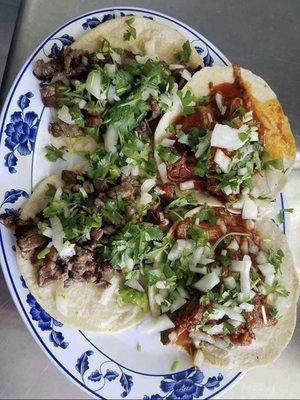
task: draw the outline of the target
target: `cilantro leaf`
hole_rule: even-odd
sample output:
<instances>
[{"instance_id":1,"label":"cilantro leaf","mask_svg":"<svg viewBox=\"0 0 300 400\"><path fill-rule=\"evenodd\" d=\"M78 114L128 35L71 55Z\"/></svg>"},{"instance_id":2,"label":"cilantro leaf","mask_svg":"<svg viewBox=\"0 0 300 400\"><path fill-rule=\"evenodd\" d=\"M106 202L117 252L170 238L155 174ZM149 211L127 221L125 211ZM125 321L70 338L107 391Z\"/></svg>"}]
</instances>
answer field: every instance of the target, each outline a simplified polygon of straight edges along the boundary
<instances>
[{"instance_id":1,"label":"cilantro leaf","mask_svg":"<svg viewBox=\"0 0 300 400\"><path fill-rule=\"evenodd\" d=\"M139 306L143 312L146 312L148 308L148 300L147 296L145 292L141 292L137 290L130 288L125 287L120 289L119 290L119 299L118 303L121 307L127 304L133 304Z\"/></svg>"},{"instance_id":2,"label":"cilantro leaf","mask_svg":"<svg viewBox=\"0 0 300 400\"><path fill-rule=\"evenodd\" d=\"M284 209L279 211L278 217L278 221L280 224L284 223L285 217L284 219L284 214L285 212L292 213L293 213L294 209L292 208L287 208L289 209Z\"/></svg>"},{"instance_id":3,"label":"cilantro leaf","mask_svg":"<svg viewBox=\"0 0 300 400\"><path fill-rule=\"evenodd\" d=\"M233 333L235 332L235 328L232 324L227 321L225 321L224 324L224 331L228 331L229 333Z\"/></svg>"},{"instance_id":4,"label":"cilantro leaf","mask_svg":"<svg viewBox=\"0 0 300 400\"><path fill-rule=\"evenodd\" d=\"M47 184L48 189L47 190L45 193L47 197L51 197L51 198L55 195L56 191L56 187L55 186L51 184Z\"/></svg>"},{"instance_id":5,"label":"cilantro leaf","mask_svg":"<svg viewBox=\"0 0 300 400\"><path fill-rule=\"evenodd\" d=\"M194 192L192 191L182 191L179 196L168 205L168 208L181 207L183 207L189 205L195 206L199 204L199 203Z\"/></svg>"},{"instance_id":6,"label":"cilantro leaf","mask_svg":"<svg viewBox=\"0 0 300 400\"><path fill-rule=\"evenodd\" d=\"M119 225L123 223L124 218L123 216L126 208L126 204L124 200L120 198L118 200L114 201L110 201L106 202L104 207L101 210L102 216L111 222L111 223L115 225Z\"/></svg>"},{"instance_id":7,"label":"cilantro leaf","mask_svg":"<svg viewBox=\"0 0 300 400\"><path fill-rule=\"evenodd\" d=\"M62 150L58 148L51 144L49 145L47 145L46 148L47 150L46 157L49 161L54 162L58 160L59 159L63 159L63 154L64 154Z\"/></svg>"},{"instance_id":8,"label":"cilantro leaf","mask_svg":"<svg viewBox=\"0 0 300 400\"><path fill-rule=\"evenodd\" d=\"M182 51L178 52L176 55L176 57L179 62L188 63L192 52L192 49L189 41L187 40L182 46Z\"/></svg>"},{"instance_id":9,"label":"cilantro leaf","mask_svg":"<svg viewBox=\"0 0 300 400\"><path fill-rule=\"evenodd\" d=\"M158 154L162 160L167 162L171 164L173 164L182 158L182 157L173 150L172 151L168 148L161 146L163 145L158 145L156 148L156 150Z\"/></svg>"},{"instance_id":10,"label":"cilantro leaf","mask_svg":"<svg viewBox=\"0 0 300 400\"><path fill-rule=\"evenodd\" d=\"M136 30L132 25L135 20L135 18L133 17L129 19L125 21L125 22L128 27L127 31L124 33L123 38L125 40L130 40L131 38L136 39Z\"/></svg>"},{"instance_id":11,"label":"cilantro leaf","mask_svg":"<svg viewBox=\"0 0 300 400\"><path fill-rule=\"evenodd\" d=\"M215 224L216 226L217 218L215 212L213 208L208 206L209 205L205 205L196 215L196 219L197 218L201 221L208 221L210 225L214 226Z\"/></svg>"},{"instance_id":12,"label":"cilantro leaf","mask_svg":"<svg viewBox=\"0 0 300 400\"><path fill-rule=\"evenodd\" d=\"M182 104L183 111L183 115L186 116L187 116L193 113L194 112L195 98L191 91L189 90L188 89L184 95L180 90L178 93L179 96Z\"/></svg>"},{"instance_id":13,"label":"cilantro leaf","mask_svg":"<svg viewBox=\"0 0 300 400\"><path fill-rule=\"evenodd\" d=\"M271 286L265 283L263 286L267 292L267 294L271 294L272 293L277 294L282 297L288 297L290 293L290 292L286 290L283 286L278 283L275 285Z\"/></svg>"},{"instance_id":14,"label":"cilantro leaf","mask_svg":"<svg viewBox=\"0 0 300 400\"><path fill-rule=\"evenodd\" d=\"M276 274L280 273L282 262L285 255L283 251L280 249L279 248L276 252L272 250L269 250L268 257L268 261L273 265L274 265Z\"/></svg>"},{"instance_id":15,"label":"cilantro leaf","mask_svg":"<svg viewBox=\"0 0 300 400\"><path fill-rule=\"evenodd\" d=\"M193 240L196 242L197 247L203 247L207 242L209 238L209 234L200 228L195 225L189 226L188 233L192 239Z\"/></svg>"}]
</instances>

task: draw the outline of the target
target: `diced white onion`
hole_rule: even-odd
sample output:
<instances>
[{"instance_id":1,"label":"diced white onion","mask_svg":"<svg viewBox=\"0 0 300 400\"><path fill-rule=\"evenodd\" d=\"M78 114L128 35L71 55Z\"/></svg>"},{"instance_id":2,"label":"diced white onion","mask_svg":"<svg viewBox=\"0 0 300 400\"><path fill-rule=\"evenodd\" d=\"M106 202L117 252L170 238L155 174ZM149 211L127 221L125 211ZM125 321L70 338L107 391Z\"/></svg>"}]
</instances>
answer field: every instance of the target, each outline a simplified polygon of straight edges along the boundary
<instances>
[{"instance_id":1,"label":"diced white onion","mask_svg":"<svg viewBox=\"0 0 300 400\"><path fill-rule=\"evenodd\" d=\"M161 141L161 145L164 147L172 147L174 145L175 141L176 140L167 139L169 138L165 138Z\"/></svg>"},{"instance_id":2,"label":"diced white onion","mask_svg":"<svg viewBox=\"0 0 300 400\"><path fill-rule=\"evenodd\" d=\"M248 170L246 167L242 167L244 168L240 168L238 171L238 175L242 176L247 174Z\"/></svg>"},{"instance_id":3,"label":"diced white onion","mask_svg":"<svg viewBox=\"0 0 300 400\"><path fill-rule=\"evenodd\" d=\"M137 279L132 279L134 278L127 280L125 283L125 285L133 289L137 290L141 292L144 292L144 288L142 286L138 281Z\"/></svg>"},{"instance_id":4,"label":"diced white onion","mask_svg":"<svg viewBox=\"0 0 300 400\"><path fill-rule=\"evenodd\" d=\"M225 314L226 313L222 310L218 309L214 308L216 309L213 309L211 313L210 313L208 318L210 319L208 320L219 320L223 318Z\"/></svg>"},{"instance_id":5,"label":"diced white onion","mask_svg":"<svg viewBox=\"0 0 300 400\"><path fill-rule=\"evenodd\" d=\"M190 81L192 77L191 73L186 69L183 69L183 71L181 73L182 78L186 80L186 81Z\"/></svg>"},{"instance_id":6,"label":"diced white onion","mask_svg":"<svg viewBox=\"0 0 300 400\"><path fill-rule=\"evenodd\" d=\"M231 162L231 158L226 155L225 154L222 150L218 149L215 151L214 161L220 168L224 173L226 173L230 170L229 169Z\"/></svg>"},{"instance_id":7,"label":"diced white onion","mask_svg":"<svg viewBox=\"0 0 300 400\"><path fill-rule=\"evenodd\" d=\"M106 133L104 136L104 141L105 149L110 152L115 153L117 150L116 146L118 142L119 134L118 135L118 130L115 126L111 125L109 125L107 129Z\"/></svg>"},{"instance_id":8,"label":"diced white onion","mask_svg":"<svg viewBox=\"0 0 300 400\"><path fill-rule=\"evenodd\" d=\"M121 64L122 62L121 55L116 52L112 50L111 49L110 55L114 63Z\"/></svg>"},{"instance_id":9,"label":"diced white onion","mask_svg":"<svg viewBox=\"0 0 300 400\"><path fill-rule=\"evenodd\" d=\"M194 352L193 360L193 364L196 368L201 369L203 365L204 361L204 355L202 351L203 350L197 349L195 353Z\"/></svg>"},{"instance_id":10,"label":"diced white onion","mask_svg":"<svg viewBox=\"0 0 300 400\"><path fill-rule=\"evenodd\" d=\"M234 238L227 247L227 249L230 249L236 251L240 248L239 247L238 243Z\"/></svg>"},{"instance_id":11,"label":"diced white onion","mask_svg":"<svg viewBox=\"0 0 300 400\"><path fill-rule=\"evenodd\" d=\"M238 306L242 309L248 312L249 312L253 311L254 307L254 305L252 304L246 303L242 303Z\"/></svg>"},{"instance_id":12,"label":"diced white onion","mask_svg":"<svg viewBox=\"0 0 300 400\"><path fill-rule=\"evenodd\" d=\"M115 77L116 69L116 68L115 64L105 64L104 67L104 69L107 75L112 79Z\"/></svg>"},{"instance_id":13,"label":"diced white onion","mask_svg":"<svg viewBox=\"0 0 300 400\"><path fill-rule=\"evenodd\" d=\"M257 255L256 258L257 263L259 264L263 264L268 262L268 258L266 253L264 251L260 250Z\"/></svg>"},{"instance_id":14,"label":"diced white onion","mask_svg":"<svg viewBox=\"0 0 300 400\"><path fill-rule=\"evenodd\" d=\"M88 74L86 82L86 90L99 100L102 99L103 95L102 88L102 78L101 71L99 70L93 70Z\"/></svg>"},{"instance_id":15,"label":"diced white onion","mask_svg":"<svg viewBox=\"0 0 300 400\"><path fill-rule=\"evenodd\" d=\"M224 311L225 314L231 319L236 321L245 322L245 320L241 313L242 311L243 310L235 311L233 308L221 306L222 305L217 305L217 309L218 308Z\"/></svg>"},{"instance_id":16,"label":"diced white onion","mask_svg":"<svg viewBox=\"0 0 300 400\"><path fill-rule=\"evenodd\" d=\"M156 180L152 178L148 178L150 179L147 179L142 183L141 188L141 192L149 192L156 184Z\"/></svg>"},{"instance_id":17,"label":"diced white onion","mask_svg":"<svg viewBox=\"0 0 300 400\"><path fill-rule=\"evenodd\" d=\"M170 329L175 327L175 325L174 324L166 314L163 314L156 318L152 318L144 322L144 323L140 325L139 329L141 332L149 334L156 333Z\"/></svg>"},{"instance_id":18,"label":"diced white onion","mask_svg":"<svg viewBox=\"0 0 300 400\"><path fill-rule=\"evenodd\" d=\"M231 193L232 195L232 188L228 185L223 188L222 189L222 190L228 197Z\"/></svg>"},{"instance_id":19,"label":"diced white onion","mask_svg":"<svg viewBox=\"0 0 300 400\"><path fill-rule=\"evenodd\" d=\"M158 169L163 183L164 183L168 182L167 173L167 167L165 163L162 163L158 165Z\"/></svg>"},{"instance_id":20,"label":"diced white onion","mask_svg":"<svg viewBox=\"0 0 300 400\"><path fill-rule=\"evenodd\" d=\"M166 192L160 188L159 187L155 187L154 189L154 193L155 192L159 195L164 195Z\"/></svg>"},{"instance_id":21,"label":"diced white onion","mask_svg":"<svg viewBox=\"0 0 300 400\"><path fill-rule=\"evenodd\" d=\"M263 321L265 325L268 325L268 322L265 309L265 306L263 306L261 307L262 313Z\"/></svg>"},{"instance_id":22,"label":"diced white onion","mask_svg":"<svg viewBox=\"0 0 300 400\"><path fill-rule=\"evenodd\" d=\"M250 275L249 276L251 266L252 264L251 259L248 255L244 255L243 260L245 264L243 269L240 273L240 280L241 292L244 293L249 293L251 288Z\"/></svg>"},{"instance_id":23,"label":"diced white onion","mask_svg":"<svg viewBox=\"0 0 300 400\"><path fill-rule=\"evenodd\" d=\"M211 328L207 330L207 334L210 335L215 335L223 333L224 325L224 323L220 323L215 325Z\"/></svg>"},{"instance_id":24,"label":"diced white onion","mask_svg":"<svg viewBox=\"0 0 300 400\"><path fill-rule=\"evenodd\" d=\"M68 258L74 256L76 253L75 248L75 244L72 244L68 241L63 244L63 247L60 253L59 253L62 258Z\"/></svg>"},{"instance_id":25,"label":"diced white onion","mask_svg":"<svg viewBox=\"0 0 300 400\"><path fill-rule=\"evenodd\" d=\"M249 253L256 254L258 253L258 249L259 249L257 245L255 243L251 242L249 245Z\"/></svg>"},{"instance_id":26,"label":"diced white onion","mask_svg":"<svg viewBox=\"0 0 300 400\"><path fill-rule=\"evenodd\" d=\"M199 281L194 284L194 287L200 291L205 292L207 292L217 285L220 281L219 276L214 272L212 272L202 277Z\"/></svg>"},{"instance_id":27,"label":"diced white onion","mask_svg":"<svg viewBox=\"0 0 300 400\"><path fill-rule=\"evenodd\" d=\"M181 297L186 298L186 299L190 298L189 294L188 293L185 289L180 286L176 288L178 289L177 290Z\"/></svg>"},{"instance_id":28,"label":"diced white onion","mask_svg":"<svg viewBox=\"0 0 300 400\"><path fill-rule=\"evenodd\" d=\"M157 97L158 93L157 90L156 90L152 88L146 88L142 93L142 99L146 101L150 96L155 97Z\"/></svg>"},{"instance_id":29,"label":"diced white onion","mask_svg":"<svg viewBox=\"0 0 300 400\"><path fill-rule=\"evenodd\" d=\"M139 166L132 166L131 169L131 175L133 176L137 176L141 175L141 170Z\"/></svg>"},{"instance_id":30,"label":"diced white onion","mask_svg":"<svg viewBox=\"0 0 300 400\"><path fill-rule=\"evenodd\" d=\"M170 261L174 261L180 258L182 254L182 249L181 251L178 247L178 243L176 242L168 254L168 258Z\"/></svg>"},{"instance_id":31,"label":"diced white onion","mask_svg":"<svg viewBox=\"0 0 300 400\"><path fill-rule=\"evenodd\" d=\"M264 276L265 280L265 283L271 286L273 284L275 277L275 270L274 266L270 263L266 263L262 264L258 264L258 267Z\"/></svg>"},{"instance_id":32,"label":"diced white onion","mask_svg":"<svg viewBox=\"0 0 300 400\"><path fill-rule=\"evenodd\" d=\"M220 111L221 115L224 115L226 111L227 107L223 105L222 99L222 95L220 93L216 93L215 97L216 103Z\"/></svg>"},{"instance_id":33,"label":"diced white onion","mask_svg":"<svg viewBox=\"0 0 300 400\"><path fill-rule=\"evenodd\" d=\"M194 244L192 240L188 239L178 239L177 242L178 249L182 251L183 250L187 249L190 250L194 250Z\"/></svg>"},{"instance_id":34,"label":"diced white onion","mask_svg":"<svg viewBox=\"0 0 300 400\"><path fill-rule=\"evenodd\" d=\"M238 293L238 295L237 299L239 303L249 302L251 300L255 297L255 292L252 290L251 289L249 293Z\"/></svg>"},{"instance_id":35,"label":"diced white onion","mask_svg":"<svg viewBox=\"0 0 300 400\"><path fill-rule=\"evenodd\" d=\"M171 343L176 343L177 339L178 339L178 335L177 334L175 331L172 331L168 336L169 339Z\"/></svg>"},{"instance_id":36,"label":"diced white onion","mask_svg":"<svg viewBox=\"0 0 300 400\"><path fill-rule=\"evenodd\" d=\"M186 299L180 296L177 296L173 303L171 304L170 311L173 312L174 312L183 306L187 301Z\"/></svg>"},{"instance_id":37,"label":"diced white onion","mask_svg":"<svg viewBox=\"0 0 300 400\"><path fill-rule=\"evenodd\" d=\"M234 278L232 277L226 277L228 278L224 278L223 280L225 287L225 288L230 290L236 287L236 282Z\"/></svg>"},{"instance_id":38,"label":"diced white onion","mask_svg":"<svg viewBox=\"0 0 300 400\"><path fill-rule=\"evenodd\" d=\"M251 135L250 141L252 142L257 141L259 140L258 133L257 131L253 131L252 130Z\"/></svg>"},{"instance_id":39,"label":"diced white onion","mask_svg":"<svg viewBox=\"0 0 300 400\"><path fill-rule=\"evenodd\" d=\"M242 218L245 219L251 219L256 220L258 216L258 209L257 204L253 200L248 197L246 197L244 202L242 214Z\"/></svg>"},{"instance_id":40,"label":"diced white onion","mask_svg":"<svg viewBox=\"0 0 300 400\"><path fill-rule=\"evenodd\" d=\"M64 233L63 228L61 222L58 217L51 217L53 218L49 218L52 230L52 239L53 245L59 253L62 251L63 247L63 243Z\"/></svg>"},{"instance_id":41,"label":"diced white onion","mask_svg":"<svg viewBox=\"0 0 300 400\"><path fill-rule=\"evenodd\" d=\"M191 337L195 345L198 344L199 346L199 342L203 341L206 342L213 344L215 343L215 339L209 335L201 331L196 331L198 332L192 332L190 333L190 337Z\"/></svg>"},{"instance_id":42,"label":"diced white onion","mask_svg":"<svg viewBox=\"0 0 300 400\"><path fill-rule=\"evenodd\" d=\"M58 187L55 193L53 200L60 200L61 198L62 192L62 188L60 187Z\"/></svg>"},{"instance_id":43,"label":"diced white onion","mask_svg":"<svg viewBox=\"0 0 300 400\"><path fill-rule=\"evenodd\" d=\"M65 105L64 105L58 110L57 115L57 117L62 121L68 124L74 124L74 120L73 120L71 115L69 111L69 108Z\"/></svg>"},{"instance_id":44,"label":"diced white onion","mask_svg":"<svg viewBox=\"0 0 300 400\"><path fill-rule=\"evenodd\" d=\"M79 99L78 104L79 108L82 109L86 106L87 102L83 99Z\"/></svg>"},{"instance_id":45,"label":"diced white onion","mask_svg":"<svg viewBox=\"0 0 300 400\"><path fill-rule=\"evenodd\" d=\"M80 187L79 190L83 197L83 198L87 198L88 196L88 195L84 188L82 187Z\"/></svg>"},{"instance_id":46,"label":"diced white onion","mask_svg":"<svg viewBox=\"0 0 300 400\"><path fill-rule=\"evenodd\" d=\"M140 197L139 202L141 205L145 205L151 203L153 199L152 200L152 196L148 193L146 192L142 192Z\"/></svg>"},{"instance_id":47,"label":"diced white onion","mask_svg":"<svg viewBox=\"0 0 300 400\"><path fill-rule=\"evenodd\" d=\"M43 235L47 237L52 238L53 233L51 228L49 227L48 227L44 229L42 233Z\"/></svg>"},{"instance_id":48,"label":"diced white onion","mask_svg":"<svg viewBox=\"0 0 300 400\"><path fill-rule=\"evenodd\" d=\"M115 102L120 101L120 98L116 93L115 87L112 85L110 85L107 93L107 99L110 104L113 104Z\"/></svg>"},{"instance_id":49,"label":"diced white onion","mask_svg":"<svg viewBox=\"0 0 300 400\"><path fill-rule=\"evenodd\" d=\"M211 141L211 146L214 147L224 148L230 150L236 150L242 147L244 143L240 139L238 135L239 134L239 130L226 125L219 124L217 123L214 128L212 132Z\"/></svg>"},{"instance_id":50,"label":"diced white onion","mask_svg":"<svg viewBox=\"0 0 300 400\"><path fill-rule=\"evenodd\" d=\"M245 123L250 122L253 118L253 111L248 111L248 113L247 111L243 117L242 122Z\"/></svg>"},{"instance_id":51,"label":"diced white onion","mask_svg":"<svg viewBox=\"0 0 300 400\"><path fill-rule=\"evenodd\" d=\"M180 189L184 191L185 190L189 190L194 189L194 181L190 180L190 181L181 182L180 185Z\"/></svg>"},{"instance_id":52,"label":"diced white onion","mask_svg":"<svg viewBox=\"0 0 300 400\"><path fill-rule=\"evenodd\" d=\"M170 70L183 69L184 69L184 65L178 64L170 64L169 67Z\"/></svg>"}]
</instances>

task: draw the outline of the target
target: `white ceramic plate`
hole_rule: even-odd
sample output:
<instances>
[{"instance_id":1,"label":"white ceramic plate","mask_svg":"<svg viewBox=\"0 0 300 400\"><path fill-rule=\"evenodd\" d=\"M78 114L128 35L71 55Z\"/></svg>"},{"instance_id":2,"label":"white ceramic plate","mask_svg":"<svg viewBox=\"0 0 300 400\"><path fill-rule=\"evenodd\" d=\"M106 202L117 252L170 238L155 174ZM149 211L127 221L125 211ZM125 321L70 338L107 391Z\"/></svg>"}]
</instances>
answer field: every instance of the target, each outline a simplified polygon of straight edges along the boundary
<instances>
[{"instance_id":1,"label":"white ceramic plate","mask_svg":"<svg viewBox=\"0 0 300 400\"><path fill-rule=\"evenodd\" d=\"M130 399L173 400L177 399L210 398L223 393L240 378L243 374L225 373L215 368L204 366L202 371L192 368L189 358L171 346L164 346L160 343L159 336L142 335L135 327L117 335L92 334L71 328L55 320L42 309L29 292L18 270L11 231L0 225L1 264L9 288L16 305L27 327L37 342L51 360L64 374L94 397L109 399L126 398ZM230 64L227 58L205 38L193 29L173 18L153 11L136 8L123 7L98 10L81 16L68 22L53 33L37 48L27 61L17 77L8 96L1 116L0 169L1 182L0 201L1 212L13 212L20 208L35 186L41 179L64 167L63 161L54 165L44 158L44 146L49 142L48 125L51 117L50 109L43 106L39 91L39 83L32 73L35 61L40 58L46 59L49 54L57 51L64 45L68 45L87 30L92 29L103 22L121 15L137 15L157 20L173 27L182 32L194 45L203 58L206 66ZM180 371L172 374L170 369L174 360L180 360ZM143 350L139 353L136 348L138 342ZM282 196L280 197L280 207L284 209Z\"/></svg>"}]
</instances>

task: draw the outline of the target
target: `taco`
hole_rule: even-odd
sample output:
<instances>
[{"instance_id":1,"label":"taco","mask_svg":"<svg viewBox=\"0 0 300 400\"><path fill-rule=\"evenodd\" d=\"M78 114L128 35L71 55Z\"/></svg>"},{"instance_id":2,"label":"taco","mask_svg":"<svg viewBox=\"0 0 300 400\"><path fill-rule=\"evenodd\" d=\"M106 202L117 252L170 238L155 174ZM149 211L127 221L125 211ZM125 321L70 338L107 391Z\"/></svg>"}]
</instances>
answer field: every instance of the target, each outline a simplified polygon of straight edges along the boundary
<instances>
[{"instance_id":1,"label":"taco","mask_svg":"<svg viewBox=\"0 0 300 400\"><path fill-rule=\"evenodd\" d=\"M271 221L246 221L238 214L233 214L221 207L210 207L206 205L192 209L173 225L167 238L161 247L161 253L156 249L156 268L149 272L152 284L151 288L150 307L157 312L159 322L151 322L160 326L162 343L175 344L190 354L196 367L201 367L203 361L226 369L243 370L268 363L275 359L286 346L290 340L295 327L298 292L298 280L286 239L277 226ZM172 207L176 214L180 211L180 207Z\"/></svg>"},{"instance_id":2,"label":"taco","mask_svg":"<svg viewBox=\"0 0 300 400\"><path fill-rule=\"evenodd\" d=\"M174 182L181 190L191 189L199 193L205 192L236 209L242 211L245 218L258 219L260 212L257 202L263 200L271 202L285 184L295 158L296 149L293 135L288 121L275 94L265 81L249 71L236 65L225 67L217 66L203 69L195 74L184 88L181 103L162 118L155 133L156 157L162 180Z\"/></svg>"}]
</instances>

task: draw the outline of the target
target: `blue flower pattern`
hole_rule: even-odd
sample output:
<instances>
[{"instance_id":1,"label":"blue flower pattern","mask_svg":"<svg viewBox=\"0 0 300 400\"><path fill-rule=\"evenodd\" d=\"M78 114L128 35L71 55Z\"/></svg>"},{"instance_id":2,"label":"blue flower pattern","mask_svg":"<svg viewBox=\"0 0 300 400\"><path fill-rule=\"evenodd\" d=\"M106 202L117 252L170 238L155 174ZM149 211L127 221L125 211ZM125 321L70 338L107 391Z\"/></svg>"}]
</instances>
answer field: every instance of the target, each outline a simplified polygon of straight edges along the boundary
<instances>
[{"instance_id":1,"label":"blue flower pattern","mask_svg":"<svg viewBox=\"0 0 300 400\"><path fill-rule=\"evenodd\" d=\"M66 349L70 343L64 341L64 337L61 332L54 329L56 327L61 327L64 325L53 318L43 309L32 295L30 292L27 296L27 302L30 307L30 314L33 320L38 322L38 327L43 331L50 331L49 337L49 341L53 343L54 347L59 347L62 349ZM26 284L23 278L22 285Z\"/></svg>"},{"instance_id":2,"label":"blue flower pattern","mask_svg":"<svg viewBox=\"0 0 300 400\"><path fill-rule=\"evenodd\" d=\"M39 121L37 114L35 112L31 111L24 113L24 110L30 106L30 98L34 97L30 91L25 94L20 96L17 103L20 110L13 113L10 118L10 123L7 124L5 131L6 135L5 146L11 151L5 155L5 165L8 169L10 173L15 173L17 172L16 168L18 160L16 153L22 156L29 155L34 149L36 138Z\"/></svg>"},{"instance_id":3,"label":"blue flower pattern","mask_svg":"<svg viewBox=\"0 0 300 400\"><path fill-rule=\"evenodd\" d=\"M178 399L191 400L196 399L202 396L204 392L205 388L211 391L220 386L220 382L224 379L221 373L216 377L214 376L207 379L206 383L203 383L204 379L204 375L203 372L195 368L190 368L190 369L170 375L166 375L161 382L160 387L164 395L157 394L149 396L145 395L143 400L180 400Z\"/></svg>"},{"instance_id":4,"label":"blue flower pattern","mask_svg":"<svg viewBox=\"0 0 300 400\"><path fill-rule=\"evenodd\" d=\"M124 391L120 393L121 398L125 398L130 394L133 384L133 377L125 373L123 369L120 365L112 361L106 361L101 364L99 368L90 373L88 377L88 380L99 385L100 386L92 390L95 392L100 392L105 386L107 382L111 382L119 378L119 382ZM81 355L77 360L75 368L80 375L83 383L86 385L85 374L90 368L89 363L89 357L93 355L94 351L88 350ZM103 373L104 365L113 364L118 370L118 371L107 368Z\"/></svg>"}]
</instances>

